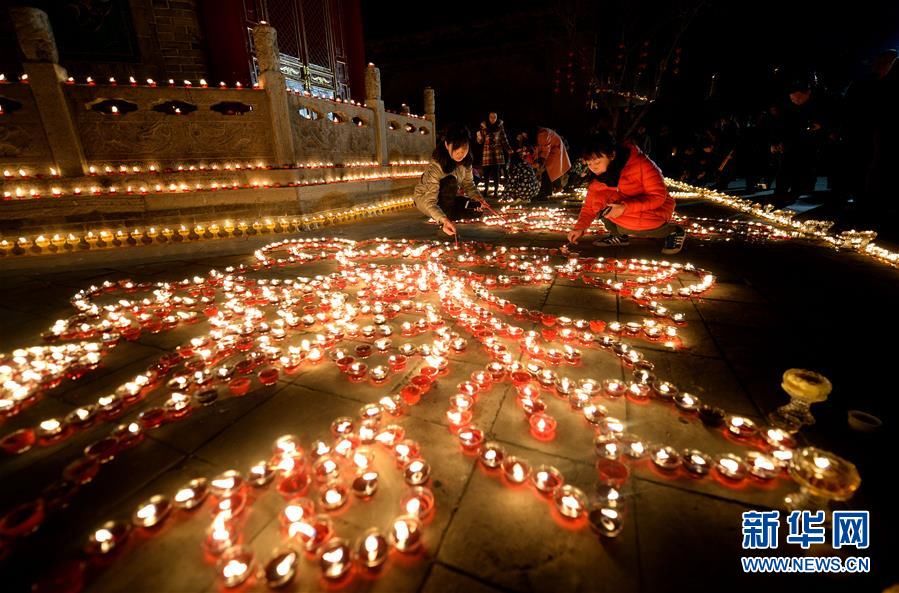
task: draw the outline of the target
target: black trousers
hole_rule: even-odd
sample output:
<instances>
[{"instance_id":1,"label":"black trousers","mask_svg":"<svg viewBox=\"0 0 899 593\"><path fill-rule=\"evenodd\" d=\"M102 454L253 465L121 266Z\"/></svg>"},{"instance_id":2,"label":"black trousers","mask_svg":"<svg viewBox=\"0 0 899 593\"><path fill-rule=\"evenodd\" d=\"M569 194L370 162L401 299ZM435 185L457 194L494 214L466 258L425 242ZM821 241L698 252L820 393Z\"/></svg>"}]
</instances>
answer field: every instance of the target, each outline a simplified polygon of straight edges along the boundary
<instances>
[{"instance_id":1,"label":"black trousers","mask_svg":"<svg viewBox=\"0 0 899 593\"><path fill-rule=\"evenodd\" d=\"M450 220L454 221L467 218L476 218L480 215L478 211L473 210L465 207L469 201L467 197L459 195L459 188L458 181L454 175L450 175L441 179L438 197L438 205Z\"/></svg>"},{"instance_id":2,"label":"black trousers","mask_svg":"<svg viewBox=\"0 0 899 593\"><path fill-rule=\"evenodd\" d=\"M623 235L647 238L664 238L676 231L682 231L683 227L673 223L665 223L654 229L642 230L631 230L620 226L608 219L602 218L602 222L612 236L619 236Z\"/></svg>"},{"instance_id":3,"label":"black trousers","mask_svg":"<svg viewBox=\"0 0 899 593\"><path fill-rule=\"evenodd\" d=\"M497 165L482 166L485 184L485 196L489 191L491 178L494 182L494 197L498 197L500 178L501 168L505 166Z\"/></svg>"}]
</instances>

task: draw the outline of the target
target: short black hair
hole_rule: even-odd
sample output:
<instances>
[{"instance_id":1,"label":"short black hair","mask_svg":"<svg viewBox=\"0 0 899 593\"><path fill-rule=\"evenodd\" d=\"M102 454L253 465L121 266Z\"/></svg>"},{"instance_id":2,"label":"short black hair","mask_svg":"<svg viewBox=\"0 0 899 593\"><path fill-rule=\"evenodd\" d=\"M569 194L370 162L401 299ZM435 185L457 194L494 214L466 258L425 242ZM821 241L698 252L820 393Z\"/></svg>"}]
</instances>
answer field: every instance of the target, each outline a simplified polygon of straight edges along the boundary
<instances>
[{"instance_id":1,"label":"short black hair","mask_svg":"<svg viewBox=\"0 0 899 593\"><path fill-rule=\"evenodd\" d=\"M590 136L585 142L580 156L584 159L589 159L594 157L603 156L610 157L619 150L619 146L614 136L609 131L603 131Z\"/></svg>"}]
</instances>

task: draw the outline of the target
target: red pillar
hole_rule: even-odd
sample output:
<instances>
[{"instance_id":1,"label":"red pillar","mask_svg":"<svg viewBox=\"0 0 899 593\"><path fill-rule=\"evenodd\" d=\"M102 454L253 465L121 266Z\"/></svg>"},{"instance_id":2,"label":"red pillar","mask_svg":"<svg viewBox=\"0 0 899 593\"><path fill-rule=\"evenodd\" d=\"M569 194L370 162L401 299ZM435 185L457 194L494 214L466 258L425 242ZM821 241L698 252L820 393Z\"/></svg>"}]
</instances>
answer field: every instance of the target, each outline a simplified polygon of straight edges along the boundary
<instances>
[{"instance_id":1,"label":"red pillar","mask_svg":"<svg viewBox=\"0 0 899 593\"><path fill-rule=\"evenodd\" d=\"M344 9L345 37L347 62L351 95L354 100L362 102L365 100L365 91L364 84L366 63L365 56L364 38L361 7L360 0L343 0L342 5Z\"/></svg>"}]
</instances>

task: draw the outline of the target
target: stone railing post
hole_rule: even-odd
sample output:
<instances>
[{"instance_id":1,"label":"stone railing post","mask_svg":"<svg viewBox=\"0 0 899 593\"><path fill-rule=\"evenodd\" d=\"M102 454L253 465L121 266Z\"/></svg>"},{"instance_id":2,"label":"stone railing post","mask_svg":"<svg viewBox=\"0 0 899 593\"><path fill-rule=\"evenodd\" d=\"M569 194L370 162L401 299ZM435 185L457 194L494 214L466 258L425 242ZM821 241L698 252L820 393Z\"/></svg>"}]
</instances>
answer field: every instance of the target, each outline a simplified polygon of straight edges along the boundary
<instances>
[{"instance_id":1,"label":"stone railing post","mask_svg":"<svg viewBox=\"0 0 899 593\"><path fill-rule=\"evenodd\" d=\"M275 162L281 164L294 164L298 161L293 140L289 98L286 89L286 78L280 70L280 53L278 47L276 29L263 21L252 29L252 33L259 70L259 86L264 89L269 100L272 134Z\"/></svg>"},{"instance_id":2,"label":"stone railing post","mask_svg":"<svg viewBox=\"0 0 899 593\"><path fill-rule=\"evenodd\" d=\"M432 148L436 145L436 136L437 132L436 119L436 105L435 92L432 87L426 87L424 90L424 104L425 118L432 123L433 129L433 133L431 134Z\"/></svg>"},{"instance_id":3,"label":"stone railing post","mask_svg":"<svg viewBox=\"0 0 899 593\"><path fill-rule=\"evenodd\" d=\"M16 7L9 10L14 23L18 43L24 57L23 69L27 75L52 156L61 176L81 176L87 174L88 168L78 133L61 84L67 79L67 71L58 64L58 53L53 32L46 13L34 7Z\"/></svg>"},{"instance_id":4,"label":"stone railing post","mask_svg":"<svg viewBox=\"0 0 899 593\"><path fill-rule=\"evenodd\" d=\"M388 165L388 145L387 141L388 125L384 103L381 97L381 85L379 69L370 63L366 69L365 78L366 104L373 112L373 126L375 134L375 160L382 165Z\"/></svg>"}]
</instances>

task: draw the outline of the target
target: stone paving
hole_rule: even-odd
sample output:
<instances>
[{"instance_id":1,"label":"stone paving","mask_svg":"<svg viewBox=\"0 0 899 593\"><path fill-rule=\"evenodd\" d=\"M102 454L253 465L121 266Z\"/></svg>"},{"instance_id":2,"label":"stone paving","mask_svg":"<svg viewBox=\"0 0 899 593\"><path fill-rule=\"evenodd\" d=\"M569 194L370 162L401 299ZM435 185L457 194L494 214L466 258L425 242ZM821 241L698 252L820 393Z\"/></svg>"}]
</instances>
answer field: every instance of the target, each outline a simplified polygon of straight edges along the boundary
<instances>
[{"instance_id":1,"label":"stone paving","mask_svg":"<svg viewBox=\"0 0 899 593\"><path fill-rule=\"evenodd\" d=\"M643 343L636 345L656 367L656 374L731 412L758 419L787 400L780 388L780 373L791 367L813 368L830 377L835 387L830 400L813 408L819 423L802 431L803 440L855 461L862 476L862 487L847 507L872 511L871 576L752 576L741 573L741 513L748 509L781 508L782 496L796 488L790 480L778 480L769 486L726 487L715 481L667 477L644 464L632 468L625 528L616 539L600 539L586 527L574 529L552 513L530 487L508 487L461 452L446 424L446 402L458 384L489 361L482 349L472 347L451 361L449 374L401 422L433 468L431 486L437 498L437 512L425 528L425 551L413 558L393 555L377 580L358 576L340 587L347 591L487 592L492 591L877 591L896 581L894 554L896 513L887 502L896 446L885 437L897 410L889 342L899 327L893 308L899 300L898 272L856 256L796 242L760 244L687 241L686 249L672 261L691 262L717 275L717 285L705 296L677 303L687 315L684 350L672 352ZM305 444L327 436L331 419L356 415L359 407L393 391L400 378L376 388L351 385L331 366L282 377L277 384L197 410L189 419L154 430L146 441L110 463L71 503L32 536L18 543L0 569L11 592L21 590L60 560L76 556L90 530L109 518L127 518L139 502L158 492L170 493L193 476L212 476L231 467L243 469L269 454L273 440L286 432L300 435ZM231 245L232 254L200 252L172 259L119 261L5 273L0 261L0 352L35 344L54 320L72 314L68 299L77 290L107 280L174 280L252 260L252 249L265 241ZM205 592L222 590L200 546L211 515L205 506L194 514L177 513L152 535L135 533L123 554L88 582L84 590L95 592ZM558 437L547 443L530 437L510 384L502 384L479 401L475 421L511 452L559 468L568 480L590 494L596 485L592 436L579 419L558 407ZM64 383L23 413L0 424L0 436L92 402L192 336L191 329L148 336L115 348L101 368L77 381ZM106 422L52 447L39 447L21 456L0 458L0 511L30 498L47 486L86 445L109 431ZM627 321L641 317L634 305L607 293L559 281L547 286L513 289L502 295L521 305L559 315ZM686 421L670 407L619 400L608 407L645 438L679 447L692 446L713 454L741 449L699 423ZM356 500L333 517L339 533L350 538L395 516L403 481L397 472L383 471L381 490L369 503ZM263 562L280 540L277 516L284 500L271 488L257 492L243 537ZM376 237L433 239L436 233L415 213L405 212L357 225L332 228L318 234L359 239ZM502 233L492 229L464 227L463 238L512 245L560 246L561 236ZM613 355L599 352L567 375L625 378L627 372ZM333 591L312 560L305 558L289 591ZM845 420L848 409L862 409L882 417L887 428L869 434L850 431ZM656 241L638 241L603 256L659 258ZM253 273L260 278L318 274L318 269L283 268ZM680 208L686 214L730 216L700 202ZM780 555L804 555L800 547L781 544ZM253 580L240 591L263 591L266 585ZM125 420L134 419L147 402L126 413Z\"/></svg>"}]
</instances>

